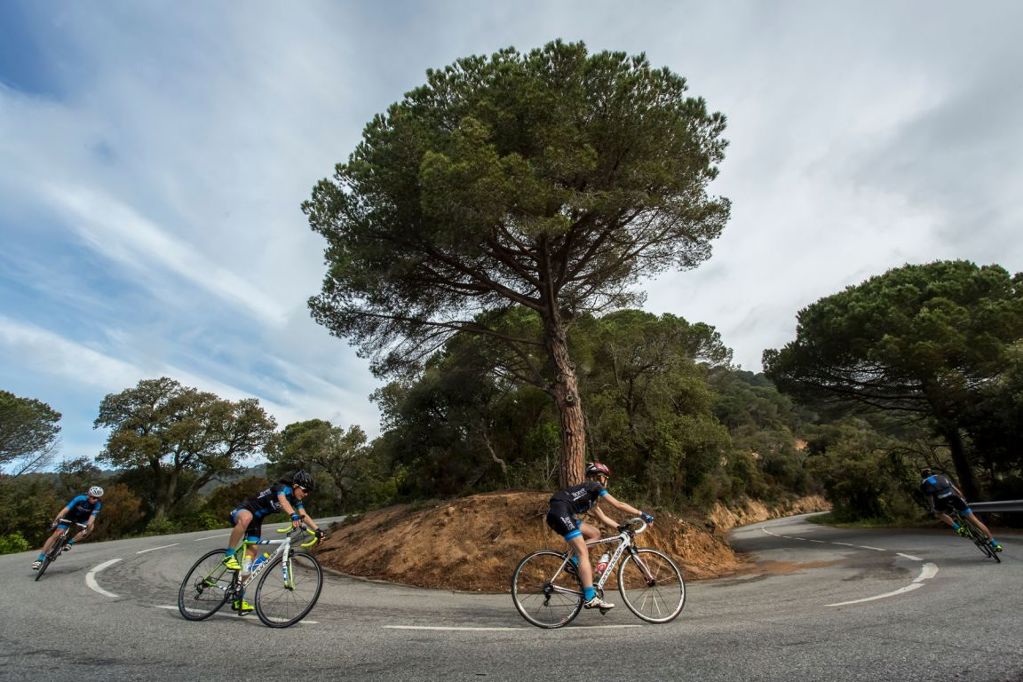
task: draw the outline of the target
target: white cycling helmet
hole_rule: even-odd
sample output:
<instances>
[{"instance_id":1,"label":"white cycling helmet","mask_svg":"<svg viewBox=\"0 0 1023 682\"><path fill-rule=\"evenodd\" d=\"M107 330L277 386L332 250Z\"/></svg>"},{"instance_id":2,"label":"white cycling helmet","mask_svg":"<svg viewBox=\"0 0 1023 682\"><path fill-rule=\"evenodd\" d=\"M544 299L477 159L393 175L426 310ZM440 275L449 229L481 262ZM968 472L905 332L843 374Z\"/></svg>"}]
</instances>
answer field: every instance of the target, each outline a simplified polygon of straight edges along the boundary
<instances>
[{"instance_id":1,"label":"white cycling helmet","mask_svg":"<svg viewBox=\"0 0 1023 682\"><path fill-rule=\"evenodd\" d=\"M88 493L91 496L99 498L103 496L104 492L103 488L98 486L93 486L89 488Z\"/></svg>"}]
</instances>

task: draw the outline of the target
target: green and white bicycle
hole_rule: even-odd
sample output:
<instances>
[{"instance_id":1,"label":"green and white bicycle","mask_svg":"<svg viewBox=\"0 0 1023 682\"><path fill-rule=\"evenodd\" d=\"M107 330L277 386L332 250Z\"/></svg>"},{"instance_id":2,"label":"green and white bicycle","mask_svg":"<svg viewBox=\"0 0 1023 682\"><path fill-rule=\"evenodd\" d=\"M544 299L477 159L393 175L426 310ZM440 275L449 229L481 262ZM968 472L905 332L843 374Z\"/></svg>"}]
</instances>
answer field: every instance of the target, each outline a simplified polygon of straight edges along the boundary
<instances>
[{"instance_id":1,"label":"green and white bicycle","mask_svg":"<svg viewBox=\"0 0 1023 682\"><path fill-rule=\"evenodd\" d=\"M258 554L249 573L229 570L223 563L224 551L220 549L210 551L194 563L179 587L178 607L181 614L186 620L199 621L212 617L227 601L241 600L247 589L255 584L254 606L259 619L268 627L285 628L301 621L314 607L322 590L323 574L320 564L313 555L295 548L292 542L305 533L315 537L298 547L306 550L318 542L314 532L303 525L296 529L286 528L276 532L288 534L282 539L242 543L240 555L244 557L247 549L252 546L276 545L277 549L271 554Z\"/></svg>"}]
</instances>

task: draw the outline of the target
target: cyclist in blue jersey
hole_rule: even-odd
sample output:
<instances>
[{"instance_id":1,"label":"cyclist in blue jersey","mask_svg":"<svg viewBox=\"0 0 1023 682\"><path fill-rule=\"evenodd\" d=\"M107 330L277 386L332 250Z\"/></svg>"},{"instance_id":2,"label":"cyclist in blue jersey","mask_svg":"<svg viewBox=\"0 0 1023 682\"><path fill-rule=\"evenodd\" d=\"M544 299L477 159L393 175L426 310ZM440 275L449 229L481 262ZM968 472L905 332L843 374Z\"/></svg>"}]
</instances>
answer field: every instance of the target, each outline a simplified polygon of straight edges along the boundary
<instances>
[{"instance_id":1,"label":"cyclist in blue jersey","mask_svg":"<svg viewBox=\"0 0 1023 682\"><path fill-rule=\"evenodd\" d=\"M52 546L69 526L66 522L62 524L61 519L77 523L87 524L86 528L81 531L64 546L63 551L70 551L75 543L88 535L93 530L96 517L102 506L100 500L104 493L103 489L98 486L91 486L86 494L78 495L65 505L56 517L51 526L55 530L45 542L36 560L32 565L33 570L38 569Z\"/></svg>"},{"instance_id":2,"label":"cyclist in blue jersey","mask_svg":"<svg viewBox=\"0 0 1023 682\"><path fill-rule=\"evenodd\" d=\"M993 550L999 552L1003 551L1002 545L994 539L992 533L976 516L969 507L962 493L951 481L948 477L929 468L923 468L921 472L922 480L920 486L921 491L928 497L931 514L938 517L958 534L962 535L966 531L946 513L956 509L970 523L983 533Z\"/></svg>"},{"instance_id":3,"label":"cyclist in blue jersey","mask_svg":"<svg viewBox=\"0 0 1023 682\"><path fill-rule=\"evenodd\" d=\"M612 609L614 604L606 602L597 595L593 583L593 573L585 541L599 539L601 533L595 526L580 521L576 515L591 511L604 524L611 528L618 528L618 524L595 505L601 500L605 500L614 507L633 516L638 516L648 523L653 523L653 516L616 499L607 492L606 485L611 472L610 467L598 462L591 462L586 467L586 481L555 493L550 500L550 506L546 518L547 525L564 538L573 550L572 565L577 568L584 592L584 608Z\"/></svg>"},{"instance_id":4,"label":"cyclist in blue jersey","mask_svg":"<svg viewBox=\"0 0 1023 682\"><path fill-rule=\"evenodd\" d=\"M323 533L304 509L303 501L307 495L315 490L315 482L312 476L306 472L300 470L287 479L281 479L256 495L244 501L230 513L230 520L233 527L223 562L229 570L241 570L244 566L238 561L237 550L243 537L250 542L258 542L261 537L261 528L264 517L281 512L289 514L293 527L297 527L303 523L314 530L318 538L323 538ZM233 603L233 609L245 614L255 609L241 597ZM242 560L249 566L257 551L254 546L249 546Z\"/></svg>"}]
</instances>

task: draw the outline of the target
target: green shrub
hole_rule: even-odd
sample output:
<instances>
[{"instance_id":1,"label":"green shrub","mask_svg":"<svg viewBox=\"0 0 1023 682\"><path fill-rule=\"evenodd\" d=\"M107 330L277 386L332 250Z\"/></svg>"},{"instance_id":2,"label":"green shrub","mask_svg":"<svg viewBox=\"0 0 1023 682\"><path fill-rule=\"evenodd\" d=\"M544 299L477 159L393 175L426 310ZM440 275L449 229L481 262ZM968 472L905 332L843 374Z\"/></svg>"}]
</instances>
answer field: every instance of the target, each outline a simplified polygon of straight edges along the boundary
<instances>
[{"instance_id":1,"label":"green shrub","mask_svg":"<svg viewBox=\"0 0 1023 682\"><path fill-rule=\"evenodd\" d=\"M18 532L15 532L4 535L0 535L0 554L7 554L28 551L31 547L27 540Z\"/></svg>"}]
</instances>

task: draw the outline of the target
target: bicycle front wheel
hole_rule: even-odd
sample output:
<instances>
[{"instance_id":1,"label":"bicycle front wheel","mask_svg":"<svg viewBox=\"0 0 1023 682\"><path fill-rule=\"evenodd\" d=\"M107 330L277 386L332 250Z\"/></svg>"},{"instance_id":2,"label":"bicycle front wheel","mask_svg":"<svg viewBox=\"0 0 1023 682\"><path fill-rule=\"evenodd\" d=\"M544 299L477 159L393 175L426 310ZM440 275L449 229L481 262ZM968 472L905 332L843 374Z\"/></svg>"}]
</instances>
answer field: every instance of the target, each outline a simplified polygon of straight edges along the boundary
<instances>
[{"instance_id":1,"label":"bicycle front wheel","mask_svg":"<svg viewBox=\"0 0 1023 682\"><path fill-rule=\"evenodd\" d=\"M512 597L517 610L530 623L540 628L553 629L565 626L577 616L583 605L582 587L578 576L561 569L565 559L564 554L549 550L541 550L526 556L518 565L512 577Z\"/></svg>"},{"instance_id":2,"label":"bicycle front wheel","mask_svg":"<svg viewBox=\"0 0 1023 682\"><path fill-rule=\"evenodd\" d=\"M295 551L287 561L283 556L278 556L267 565L258 581L255 596L255 606L257 615L266 626L277 628L288 627L300 621L312 610L320 595L323 579L321 566L313 556L305 552Z\"/></svg>"},{"instance_id":3,"label":"bicycle front wheel","mask_svg":"<svg viewBox=\"0 0 1023 682\"><path fill-rule=\"evenodd\" d=\"M65 538L62 538L56 542L49 552L45 554L43 561L38 569L34 580L37 581L41 578L51 563L55 561L58 556L62 553L65 542Z\"/></svg>"},{"instance_id":4,"label":"bicycle front wheel","mask_svg":"<svg viewBox=\"0 0 1023 682\"><path fill-rule=\"evenodd\" d=\"M224 550L212 550L195 562L180 585L178 597L178 606L180 614L187 620L200 621L210 617L220 609L226 602L232 590L235 574L223 564Z\"/></svg>"},{"instance_id":5,"label":"bicycle front wheel","mask_svg":"<svg viewBox=\"0 0 1023 682\"><path fill-rule=\"evenodd\" d=\"M625 557L618 572L618 588L627 607L639 618L650 623L667 623L677 617L684 607L686 592L681 570L668 556L657 550L646 548L639 548L636 552Z\"/></svg>"}]
</instances>

